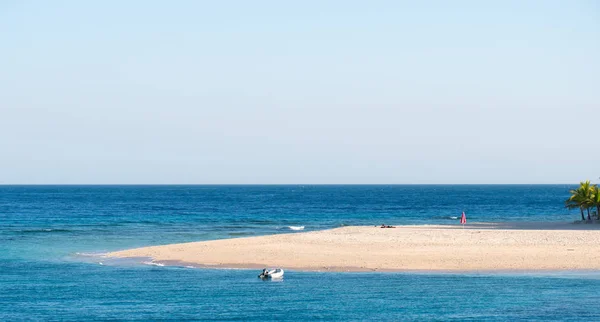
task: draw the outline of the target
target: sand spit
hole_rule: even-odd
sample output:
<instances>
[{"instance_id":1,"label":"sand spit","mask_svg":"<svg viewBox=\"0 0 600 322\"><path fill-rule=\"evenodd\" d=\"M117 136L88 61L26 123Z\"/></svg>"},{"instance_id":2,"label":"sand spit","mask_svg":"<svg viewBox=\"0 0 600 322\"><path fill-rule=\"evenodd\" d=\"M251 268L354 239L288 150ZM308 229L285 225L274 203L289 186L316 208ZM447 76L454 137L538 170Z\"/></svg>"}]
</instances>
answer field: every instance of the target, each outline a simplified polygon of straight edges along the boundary
<instances>
[{"instance_id":1,"label":"sand spit","mask_svg":"<svg viewBox=\"0 0 600 322\"><path fill-rule=\"evenodd\" d=\"M600 225L594 224L531 223L521 224L502 223L498 224L469 224L464 229L459 226L401 226L385 229L372 226L352 226L320 231L175 244L140 248L108 253L109 257L150 257L156 262L171 264L179 263L199 267L257 268L269 266L312 271L467 271L490 270L504 271L535 270L600 270Z\"/></svg>"}]
</instances>

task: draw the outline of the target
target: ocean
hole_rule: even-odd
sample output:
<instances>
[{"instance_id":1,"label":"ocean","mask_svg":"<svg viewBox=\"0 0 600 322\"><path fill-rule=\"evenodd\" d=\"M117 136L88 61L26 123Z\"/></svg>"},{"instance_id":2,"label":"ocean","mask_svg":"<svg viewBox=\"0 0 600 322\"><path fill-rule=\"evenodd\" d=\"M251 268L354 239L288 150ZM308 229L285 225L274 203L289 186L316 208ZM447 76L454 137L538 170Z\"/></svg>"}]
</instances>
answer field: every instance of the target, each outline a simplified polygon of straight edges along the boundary
<instances>
[{"instance_id":1,"label":"ocean","mask_svg":"<svg viewBox=\"0 0 600 322\"><path fill-rule=\"evenodd\" d=\"M572 221L579 219L579 212L564 209L564 201L568 196L569 185L357 185L165 186L0 186L0 321L37 320L238 320L246 321L291 320L522 320L598 320L596 292L600 287L600 274L596 272L504 273L327 273L287 271L283 281L261 281L256 270L187 268L150 265L142 259L106 262L101 255L105 252L142 246L281 233L296 233L303 226L303 231L326 229L348 225L457 224L461 213L465 211L470 222L524 222Z\"/></svg>"}]
</instances>

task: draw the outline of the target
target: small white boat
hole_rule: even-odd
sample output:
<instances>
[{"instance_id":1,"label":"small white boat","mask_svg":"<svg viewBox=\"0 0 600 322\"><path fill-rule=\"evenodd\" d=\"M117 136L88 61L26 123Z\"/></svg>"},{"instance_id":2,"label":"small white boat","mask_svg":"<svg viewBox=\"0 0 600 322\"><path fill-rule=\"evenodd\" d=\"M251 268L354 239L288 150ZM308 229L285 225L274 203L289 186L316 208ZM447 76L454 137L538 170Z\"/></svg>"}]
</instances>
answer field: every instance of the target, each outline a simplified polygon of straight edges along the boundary
<instances>
[{"instance_id":1,"label":"small white boat","mask_svg":"<svg viewBox=\"0 0 600 322\"><path fill-rule=\"evenodd\" d=\"M284 273L283 269L277 268L278 269L271 270L268 272L268 276L272 278L282 278L284 274Z\"/></svg>"},{"instance_id":2,"label":"small white boat","mask_svg":"<svg viewBox=\"0 0 600 322\"><path fill-rule=\"evenodd\" d=\"M259 276L259 278L268 279L278 279L283 278L284 272L284 270L279 268L269 270L265 268Z\"/></svg>"}]
</instances>

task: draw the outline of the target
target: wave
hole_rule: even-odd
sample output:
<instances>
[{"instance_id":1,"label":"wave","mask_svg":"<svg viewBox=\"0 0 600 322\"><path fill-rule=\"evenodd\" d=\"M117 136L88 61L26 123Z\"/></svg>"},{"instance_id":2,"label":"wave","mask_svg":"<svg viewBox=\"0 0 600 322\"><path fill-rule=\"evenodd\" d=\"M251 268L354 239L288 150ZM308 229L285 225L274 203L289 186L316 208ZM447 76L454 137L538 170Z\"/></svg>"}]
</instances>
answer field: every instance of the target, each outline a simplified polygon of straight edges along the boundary
<instances>
[{"instance_id":1,"label":"wave","mask_svg":"<svg viewBox=\"0 0 600 322\"><path fill-rule=\"evenodd\" d=\"M24 234L31 233L58 233L73 232L73 230L65 229L56 229L46 228L42 228L40 229L28 229L17 231L19 233L26 233Z\"/></svg>"},{"instance_id":2,"label":"wave","mask_svg":"<svg viewBox=\"0 0 600 322\"><path fill-rule=\"evenodd\" d=\"M243 218L245 219L241 219L233 220L232 222L248 224L259 224L268 225L277 223L277 221L266 219L249 219Z\"/></svg>"},{"instance_id":3,"label":"wave","mask_svg":"<svg viewBox=\"0 0 600 322\"><path fill-rule=\"evenodd\" d=\"M108 253L96 252L76 252L75 254L76 256L87 257L106 257L106 254Z\"/></svg>"},{"instance_id":4,"label":"wave","mask_svg":"<svg viewBox=\"0 0 600 322\"><path fill-rule=\"evenodd\" d=\"M432 219L436 219L440 220L438 219L447 220L456 220L460 218L457 216L434 216L430 218Z\"/></svg>"},{"instance_id":5,"label":"wave","mask_svg":"<svg viewBox=\"0 0 600 322\"><path fill-rule=\"evenodd\" d=\"M289 226L287 227L291 230L297 231L302 230L304 230L305 226Z\"/></svg>"},{"instance_id":6,"label":"wave","mask_svg":"<svg viewBox=\"0 0 600 322\"><path fill-rule=\"evenodd\" d=\"M142 264L153 266L164 267L165 265L165 264L153 262L151 261L144 261L146 262L142 262Z\"/></svg>"},{"instance_id":7,"label":"wave","mask_svg":"<svg viewBox=\"0 0 600 322\"><path fill-rule=\"evenodd\" d=\"M247 236L254 235L254 233L250 232L232 232L227 234L230 236Z\"/></svg>"},{"instance_id":8,"label":"wave","mask_svg":"<svg viewBox=\"0 0 600 322\"><path fill-rule=\"evenodd\" d=\"M103 225L106 226L120 226L130 224L152 224L157 225L164 224L164 222L157 221L151 220L124 220L119 222L107 223Z\"/></svg>"}]
</instances>

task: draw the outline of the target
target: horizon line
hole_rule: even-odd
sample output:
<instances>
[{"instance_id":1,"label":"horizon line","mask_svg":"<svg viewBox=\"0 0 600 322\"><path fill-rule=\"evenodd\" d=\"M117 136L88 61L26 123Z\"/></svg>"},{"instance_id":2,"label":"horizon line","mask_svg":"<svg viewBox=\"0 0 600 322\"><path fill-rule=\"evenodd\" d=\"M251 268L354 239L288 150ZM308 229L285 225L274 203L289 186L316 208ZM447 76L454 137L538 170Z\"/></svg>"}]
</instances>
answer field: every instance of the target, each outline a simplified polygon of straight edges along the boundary
<instances>
[{"instance_id":1,"label":"horizon line","mask_svg":"<svg viewBox=\"0 0 600 322\"><path fill-rule=\"evenodd\" d=\"M577 182L569 183L557 182L559 183L0 183L0 186L392 186L425 185L511 185L577 185Z\"/></svg>"}]
</instances>

